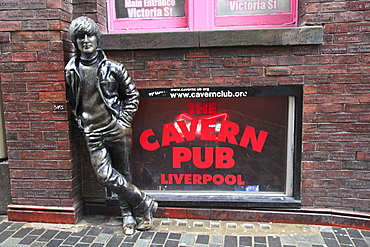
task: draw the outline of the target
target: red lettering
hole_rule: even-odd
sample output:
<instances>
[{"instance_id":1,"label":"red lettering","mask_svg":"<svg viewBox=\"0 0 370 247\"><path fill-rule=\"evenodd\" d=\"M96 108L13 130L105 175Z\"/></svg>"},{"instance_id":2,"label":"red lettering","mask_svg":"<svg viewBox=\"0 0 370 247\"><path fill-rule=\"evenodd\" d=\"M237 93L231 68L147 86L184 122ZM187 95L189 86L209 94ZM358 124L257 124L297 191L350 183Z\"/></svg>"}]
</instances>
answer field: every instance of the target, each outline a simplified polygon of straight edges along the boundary
<instances>
[{"instance_id":1,"label":"red lettering","mask_svg":"<svg viewBox=\"0 0 370 247\"><path fill-rule=\"evenodd\" d=\"M173 168L181 168L181 163L184 162L190 161L190 160L192 156L191 150L185 147L173 147L172 150L173 156L173 160L172 165L173 163Z\"/></svg>"},{"instance_id":2,"label":"red lettering","mask_svg":"<svg viewBox=\"0 0 370 247\"><path fill-rule=\"evenodd\" d=\"M209 103L208 108L208 114L216 114L217 113L216 109L218 108L216 106L218 105L215 103Z\"/></svg>"},{"instance_id":3,"label":"red lettering","mask_svg":"<svg viewBox=\"0 0 370 247\"><path fill-rule=\"evenodd\" d=\"M212 177L213 179L212 175L208 174L203 174L203 184L206 184L210 181L212 181Z\"/></svg>"},{"instance_id":4,"label":"red lettering","mask_svg":"<svg viewBox=\"0 0 370 247\"><path fill-rule=\"evenodd\" d=\"M185 177L184 184L192 184L192 178L191 174L185 174Z\"/></svg>"},{"instance_id":5,"label":"red lettering","mask_svg":"<svg viewBox=\"0 0 370 247\"><path fill-rule=\"evenodd\" d=\"M162 147L165 146L169 145L172 142L181 143L179 142L184 142L184 140L182 136L180 134L175 127L173 123L168 123L163 125L162 140Z\"/></svg>"},{"instance_id":6,"label":"red lettering","mask_svg":"<svg viewBox=\"0 0 370 247\"><path fill-rule=\"evenodd\" d=\"M197 114L208 114L208 104L206 103L202 104L204 103L197 103L196 115Z\"/></svg>"},{"instance_id":7,"label":"red lettering","mask_svg":"<svg viewBox=\"0 0 370 247\"><path fill-rule=\"evenodd\" d=\"M183 180L184 174L172 174L174 180L176 184L181 184L182 180Z\"/></svg>"},{"instance_id":8,"label":"red lettering","mask_svg":"<svg viewBox=\"0 0 370 247\"><path fill-rule=\"evenodd\" d=\"M216 141L217 138L215 134L216 120L214 119L202 119L201 122L201 133L200 138L201 140L205 140Z\"/></svg>"},{"instance_id":9,"label":"red lettering","mask_svg":"<svg viewBox=\"0 0 370 247\"><path fill-rule=\"evenodd\" d=\"M194 114L195 112L196 103L187 103L188 109L189 107L189 112L190 114Z\"/></svg>"},{"instance_id":10,"label":"red lettering","mask_svg":"<svg viewBox=\"0 0 370 247\"><path fill-rule=\"evenodd\" d=\"M220 184L224 183L224 178L221 174L217 174L213 176L213 178L212 182L217 185L221 185Z\"/></svg>"},{"instance_id":11,"label":"red lettering","mask_svg":"<svg viewBox=\"0 0 370 247\"><path fill-rule=\"evenodd\" d=\"M161 184L208 184L208 182L211 182L217 185L220 185L224 183L228 185L245 185L245 183L242 179L242 175L240 174L237 175L229 174L225 176L221 174L212 175L208 174L202 174L204 175L198 174L160 174L160 180Z\"/></svg>"},{"instance_id":12,"label":"red lettering","mask_svg":"<svg viewBox=\"0 0 370 247\"><path fill-rule=\"evenodd\" d=\"M202 179L202 176L199 174L193 174L193 184L202 184L202 180L201 182Z\"/></svg>"},{"instance_id":13,"label":"red lettering","mask_svg":"<svg viewBox=\"0 0 370 247\"><path fill-rule=\"evenodd\" d=\"M165 174L161 174L160 176L161 184L170 184L168 180L166 182L166 178Z\"/></svg>"},{"instance_id":14,"label":"red lettering","mask_svg":"<svg viewBox=\"0 0 370 247\"><path fill-rule=\"evenodd\" d=\"M235 164L235 160L232 158L234 154L234 150L228 147L217 147L216 150L216 162L215 167L218 169L225 169L232 168Z\"/></svg>"},{"instance_id":15,"label":"red lettering","mask_svg":"<svg viewBox=\"0 0 370 247\"><path fill-rule=\"evenodd\" d=\"M194 141L196 134L197 127L199 119L192 119L190 125L190 129L189 131L186 125L185 121L176 121L183 135L187 142L188 141Z\"/></svg>"},{"instance_id":16,"label":"red lettering","mask_svg":"<svg viewBox=\"0 0 370 247\"><path fill-rule=\"evenodd\" d=\"M157 140L154 141L156 142L150 143L149 140L148 140L150 136L155 136L155 135L152 129L148 129L144 131L143 131L141 135L140 136L139 140L141 147L148 151L153 151L159 148L160 146Z\"/></svg>"},{"instance_id":17,"label":"red lettering","mask_svg":"<svg viewBox=\"0 0 370 247\"><path fill-rule=\"evenodd\" d=\"M268 132L261 130L258 136L258 138L256 137L256 133L254 128L250 126L246 126L246 127L240 142L239 145L246 148L251 141L252 149L257 152L261 152L265 143L268 133Z\"/></svg>"},{"instance_id":18,"label":"red lettering","mask_svg":"<svg viewBox=\"0 0 370 247\"><path fill-rule=\"evenodd\" d=\"M245 181L242 180L242 176L243 175L239 174L237 176L237 185L245 185Z\"/></svg>"},{"instance_id":19,"label":"red lettering","mask_svg":"<svg viewBox=\"0 0 370 247\"><path fill-rule=\"evenodd\" d=\"M240 128L239 128L238 124L234 123L235 122L228 121L224 120L226 121L222 121L220 131L218 135L218 141L224 142L228 141L228 143L236 145L238 145L238 144L235 137L239 132Z\"/></svg>"},{"instance_id":20,"label":"red lettering","mask_svg":"<svg viewBox=\"0 0 370 247\"><path fill-rule=\"evenodd\" d=\"M203 148L205 149L204 161L201 160L202 155L201 152L201 147L193 147L193 163L197 168L204 169L209 168L213 163L213 152L214 148L212 147L207 147Z\"/></svg>"},{"instance_id":21,"label":"red lettering","mask_svg":"<svg viewBox=\"0 0 370 247\"><path fill-rule=\"evenodd\" d=\"M229 185L234 185L237 181L237 179L235 175L229 174L225 176L225 183Z\"/></svg>"}]
</instances>

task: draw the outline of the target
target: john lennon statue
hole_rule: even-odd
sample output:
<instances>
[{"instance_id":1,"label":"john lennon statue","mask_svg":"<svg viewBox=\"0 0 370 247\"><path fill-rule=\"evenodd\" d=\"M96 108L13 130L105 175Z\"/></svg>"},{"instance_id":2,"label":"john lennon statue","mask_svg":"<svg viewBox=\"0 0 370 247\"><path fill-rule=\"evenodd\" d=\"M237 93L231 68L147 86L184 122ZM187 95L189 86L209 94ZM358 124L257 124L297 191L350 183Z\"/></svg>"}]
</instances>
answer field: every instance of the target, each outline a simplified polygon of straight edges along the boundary
<instances>
[{"instance_id":1,"label":"john lennon statue","mask_svg":"<svg viewBox=\"0 0 370 247\"><path fill-rule=\"evenodd\" d=\"M72 21L70 28L71 39L76 49L75 56L71 58L66 67L67 94L70 105L70 109L76 122L84 135L89 152L92 165L99 182L118 195L123 221L123 230L125 234L130 235L134 234L136 230L146 230L151 227L153 214L157 209L158 203L131 183L130 164L131 138L131 122L139 104L139 93L124 66L114 61L107 59L104 53L99 46L99 40L100 36L97 24L90 18L83 16Z\"/></svg>"}]
</instances>

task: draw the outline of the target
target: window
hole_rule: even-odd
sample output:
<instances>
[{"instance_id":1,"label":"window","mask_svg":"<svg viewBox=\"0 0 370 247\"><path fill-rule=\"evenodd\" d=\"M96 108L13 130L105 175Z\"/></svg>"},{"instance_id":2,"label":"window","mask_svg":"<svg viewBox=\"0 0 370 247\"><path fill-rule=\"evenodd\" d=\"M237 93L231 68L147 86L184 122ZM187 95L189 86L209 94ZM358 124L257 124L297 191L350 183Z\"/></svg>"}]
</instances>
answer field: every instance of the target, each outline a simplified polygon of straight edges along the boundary
<instances>
[{"instance_id":1,"label":"window","mask_svg":"<svg viewBox=\"0 0 370 247\"><path fill-rule=\"evenodd\" d=\"M289 27L296 26L297 10L297 0L204 0L200 1L192 0L108 0L108 13L109 29L110 33L141 32L186 31L218 30L233 29L256 28Z\"/></svg>"},{"instance_id":2,"label":"window","mask_svg":"<svg viewBox=\"0 0 370 247\"><path fill-rule=\"evenodd\" d=\"M215 203L257 203L264 199L264 207L270 203L275 204L280 200L287 204L294 203L299 196L299 166L300 143L299 133L301 114L302 87L296 86L277 86L279 87L221 88L210 87L198 88L142 89L140 106L133 123L133 138L132 163L133 183L157 199L178 206L185 201L200 204L210 202Z\"/></svg>"}]
</instances>

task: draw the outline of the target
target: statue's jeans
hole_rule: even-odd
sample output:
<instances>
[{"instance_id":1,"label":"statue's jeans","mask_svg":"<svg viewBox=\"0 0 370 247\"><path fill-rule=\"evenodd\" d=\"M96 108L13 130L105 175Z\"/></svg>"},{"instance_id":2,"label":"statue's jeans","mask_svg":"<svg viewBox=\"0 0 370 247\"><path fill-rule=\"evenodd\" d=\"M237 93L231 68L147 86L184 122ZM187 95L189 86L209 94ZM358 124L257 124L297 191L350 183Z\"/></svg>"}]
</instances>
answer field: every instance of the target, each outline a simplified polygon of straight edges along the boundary
<instances>
[{"instance_id":1,"label":"statue's jeans","mask_svg":"<svg viewBox=\"0 0 370 247\"><path fill-rule=\"evenodd\" d=\"M131 184L130 161L131 143L132 133L131 129L124 126L114 118L109 125L101 129L96 130L90 133L85 133L85 137L90 155L92 166L99 182L114 192L118 194L121 206L126 206L130 205L134 208L138 206L145 198L145 194L138 189L135 185Z\"/></svg>"}]
</instances>

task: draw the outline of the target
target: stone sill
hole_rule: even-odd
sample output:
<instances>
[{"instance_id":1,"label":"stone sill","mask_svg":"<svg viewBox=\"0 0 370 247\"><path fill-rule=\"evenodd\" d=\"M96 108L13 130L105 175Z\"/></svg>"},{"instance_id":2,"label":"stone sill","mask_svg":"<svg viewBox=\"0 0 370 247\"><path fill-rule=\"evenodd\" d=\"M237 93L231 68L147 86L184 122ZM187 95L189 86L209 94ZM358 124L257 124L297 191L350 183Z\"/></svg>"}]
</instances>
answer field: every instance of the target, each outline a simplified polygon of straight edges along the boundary
<instances>
[{"instance_id":1,"label":"stone sill","mask_svg":"<svg viewBox=\"0 0 370 247\"><path fill-rule=\"evenodd\" d=\"M101 47L105 50L126 50L149 49L191 48L219 47L236 46L274 46L297 45L318 45L323 43L323 26L303 26L303 27L268 29L227 30L207 31L166 32L160 33L142 33L120 34L103 34L101 37Z\"/></svg>"}]
</instances>

